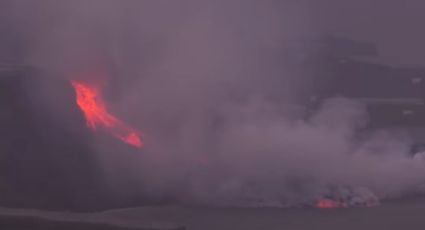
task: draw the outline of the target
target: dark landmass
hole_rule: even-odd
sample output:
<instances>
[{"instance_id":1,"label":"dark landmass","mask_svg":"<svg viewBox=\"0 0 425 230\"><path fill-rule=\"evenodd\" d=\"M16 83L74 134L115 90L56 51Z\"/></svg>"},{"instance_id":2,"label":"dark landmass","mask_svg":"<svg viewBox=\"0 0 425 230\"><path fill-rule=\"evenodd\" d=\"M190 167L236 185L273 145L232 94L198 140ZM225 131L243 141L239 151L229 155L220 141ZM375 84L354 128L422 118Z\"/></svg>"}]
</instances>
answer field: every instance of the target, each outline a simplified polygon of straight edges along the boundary
<instances>
[{"instance_id":1,"label":"dark landmass","mask_svg":"<svg viewBox=\"0 0 425 230\"><path fill-rule=\"evenodd\" d=\"M133 188L133 184L120 185L121 190L119 196L113 191L105 180L102 169L96 154L94 144L100 139L107 143L116 160L134 157L134 149L100 130L95 133L87 127L85 119L76 102L76 96L71 84L66 78L47 76L35 69L21 66L6 65L0 66L0 131L0 206L5 207L33 208L49 210L93 211L114 208L132 207L160 202L157 198L147 197L140 191ZM122 167L114 170L121 170L123 174L128 175L127 168Z\"/></svg>"},{"instance_id":2,"label":"dark landmass","mask_svg":"<svg viewBox=\"0 0 425 230\"><path fill-rule=\"evenodd\" d=\"M5 230L151 230L153 229L139 228L127 228L123 227L115 226L108 224L89 223L79 222L66 221L50 220L45 219L36 217L28 217L6 216L0 216L0 229Z\"/></svg>"},{"instance_id":3,"label":"dark landmass","mask_svg":"<svg viewBox=\"0 0 425 230\"><path fill-rule=\"evenodd\" d=\"M324 99L334 97L345 97L360 101L366 104L370 117L369 128L400 127L425 127L425 68L413 68L395 67L363 60L364 58L378 55L376 47L372 44L355 42L347 39L331 37L326 38L300 42L299 48L291 52L287 58L293 60L297 60L296 65L305 69L307 81L303 82L299 96L301 102L312 106L316 108ZM312 54L310 47L314 47ZM304 52L308 54L299 55Z\"/></svg>"}]
</instances>

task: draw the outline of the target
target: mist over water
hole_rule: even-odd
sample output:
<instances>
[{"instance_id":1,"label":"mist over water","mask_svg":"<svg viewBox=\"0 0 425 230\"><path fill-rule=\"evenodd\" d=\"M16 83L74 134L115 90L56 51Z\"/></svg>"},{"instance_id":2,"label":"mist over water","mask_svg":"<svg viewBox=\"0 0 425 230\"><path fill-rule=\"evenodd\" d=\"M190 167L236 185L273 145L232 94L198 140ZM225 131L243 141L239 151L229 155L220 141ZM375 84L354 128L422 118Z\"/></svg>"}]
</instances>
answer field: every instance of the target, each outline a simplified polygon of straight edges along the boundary
<instances>
[{"instance_id":1,"label":"mist over water","mask_svg":"<svg viewBox=\"0 0 425 230\"><path fill-rule=\"evenodd\" d=\"M99 68L108 72L104 80L108 82L104 93L109 107L124 120L144 133L145 148L135 154L125 154L128 149L112 147L100 138L92 147L104 169L104 177L115 191L124 194L129 191L172 197L180 201L215 205L270 206L294 206L313 203L324 197L338 197L354 204L419 192L424 181L425 165L420 157L413 158L408 155L410 140L384 131L359 136L359 132L368 123L368 115L362 103L342 98L326 100L316 112L307 115L297 101L299 94L306 86L306 77L302 70L294 71L282 56L294 38L321 32L319 26L315 24L315 12L305 4L288 1L251 1L245 0L223 1L123 1L101 0L79 1L37 1L37 2L11 1L7 3L9 21L27 38L26 62L44 72L47 76L71 79L81 77L80 72ZM58 93L46 86L46 92Z\"/></svg>"}]
</instances>

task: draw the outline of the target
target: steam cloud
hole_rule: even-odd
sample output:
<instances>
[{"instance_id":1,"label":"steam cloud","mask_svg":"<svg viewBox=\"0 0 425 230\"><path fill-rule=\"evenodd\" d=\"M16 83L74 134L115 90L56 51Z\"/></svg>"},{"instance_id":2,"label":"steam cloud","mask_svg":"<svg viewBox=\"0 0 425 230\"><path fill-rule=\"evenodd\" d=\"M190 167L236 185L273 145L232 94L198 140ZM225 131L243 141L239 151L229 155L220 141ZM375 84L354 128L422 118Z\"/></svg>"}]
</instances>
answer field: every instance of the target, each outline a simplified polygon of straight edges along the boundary
<instances>
[{"instance_id":1,"label":"steam cloud","mask_svg":"<svg viewBox=\"0 0 425 230\"><path fill-rule=\"evenodd\" d=\"M319 110L309 117L302 116L302 107L295 104L299 92L305 87L305 73L290 68L283 57L287 41L305 34L313 34L321 30L314 22L315 13L299 1L189 1L114 1L110 0L66 1L10 1L7 5L9 18L28 40L27 63L42 69L48 76L70 78L78 71L103 66L111 73L107 90L109 106L127 121L145 133L146 148L135 156L122 154L123 149L112 149L100 140L96 145L96 153L105 170L105 176L117 191L129 189L175 197L181 201L223 205L256 205L293 206L311 203L322 197L337 195L354 204L378 198L389 198L420 191L423 182L425 170L423 159L408 156L409 140L386 132L379 132L360 137L358 132L367 122L367 114L362 104L343 98L336 98L325 101Z\"/></svg>"}]
</instances>

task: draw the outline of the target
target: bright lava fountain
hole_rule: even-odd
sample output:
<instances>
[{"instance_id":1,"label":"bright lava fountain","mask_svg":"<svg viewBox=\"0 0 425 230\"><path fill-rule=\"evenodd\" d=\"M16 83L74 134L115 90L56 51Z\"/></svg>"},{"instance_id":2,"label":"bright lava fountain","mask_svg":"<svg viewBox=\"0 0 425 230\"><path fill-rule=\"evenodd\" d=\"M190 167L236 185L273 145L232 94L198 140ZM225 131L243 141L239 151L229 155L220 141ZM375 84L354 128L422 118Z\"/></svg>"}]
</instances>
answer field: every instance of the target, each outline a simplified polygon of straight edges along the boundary
<instances>
[{"instance_id":1,"label":"bright lava fountain","mask_svg":"<svg viewBox=\"0 0 425 230\"><path fill-rule=\"evenodd\" d=\"M117 138L128 144L138 148L143 148L143 143L140 136L141 136L140 132L130 127L107 111L105 104L103 100L100 87L99 87L78 81L71 81L76 93L76 100L79 107L84 114L88 127L95 131L99 125L100 126Z\"/></svg>"}]
</instances>

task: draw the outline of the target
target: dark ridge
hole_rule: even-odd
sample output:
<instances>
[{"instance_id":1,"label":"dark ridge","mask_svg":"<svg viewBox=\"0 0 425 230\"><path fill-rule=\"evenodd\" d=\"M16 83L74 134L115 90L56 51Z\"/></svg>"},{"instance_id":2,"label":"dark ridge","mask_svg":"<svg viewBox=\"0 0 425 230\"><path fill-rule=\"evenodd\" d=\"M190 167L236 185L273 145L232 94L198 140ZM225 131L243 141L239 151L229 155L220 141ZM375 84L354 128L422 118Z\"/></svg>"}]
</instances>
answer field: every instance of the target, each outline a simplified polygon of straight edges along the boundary
<instances>
[{"instance_id":1,"label":"dark ridge","mask_svg":"<svg viewBox=\"0 0 425 230\"><path fill-rule=\"evenodd\" d=\"M337 97L351 98L363 102L367 107L370 117L370 128L401 127L425 127L425 68L405 68L395 67L363 60L358 56L374 56L376 50L372 44L362 43L336 37L326 38L304 41L303 46L289 55L289 59L298 60L297 65L305 70L307 77L307 81L302 83L300 100L315 108L326 98ZM317 47L313 53L308 47ZM298 55L304 51L305 55Z\"/></svg>"},{"instance_id":2,"label":"dark ridge","mask_svg":"<svg viewBox=\"0 0 425 230\"><path fill-rule=\"evenodd\" d=\"M141 152L98 130L95 135L87 126L83 115L76 103L74 90L69 81L59 77L49 77L32 68L25 67L0 65L0 132L0 202L0 206L19 208L32 208L50 210L91 211L138 206L148 204L154 204L165 201L163 197L147 197L132 179L130 167L115 167L114 171L126 177L120 178L119 191L112 189L109 183L105 181L103 171L93 147L95 140L108 144L108 152L102 152L118 162L135 157Z\"/></svg>"},{"instance_id":3,"label":"dark ridge","mask_svg":"<svg viewBox=\"0 0 425 230\"><path fill-rule=\"evenodd\" d=\"M110 224L96 223L81 222L73 221L67 221L49 220L41 218L34 217L0 216L0 229L9 230L154 230L149 228L131 228L116 226Z\"/></svg>"},{"instance_id":4,"label":"dark ridge","mask_svg":"<svg viewBox=\"0 0 425 230\"><path fill-rule=\"evenodd\" d=\"M76 106L73 91L68 82L58 79L41 77L36 70L15 68L15 70L1 71L0 76L0 123L1 127L0 152L0 199L0 205L12 207L33 207L50 209L63 208L88 208L99 202L101 185L98 168L90 153L91 151L88 142L90 135L84 126L84 118Z\"/></svg>"}]
</instances>

